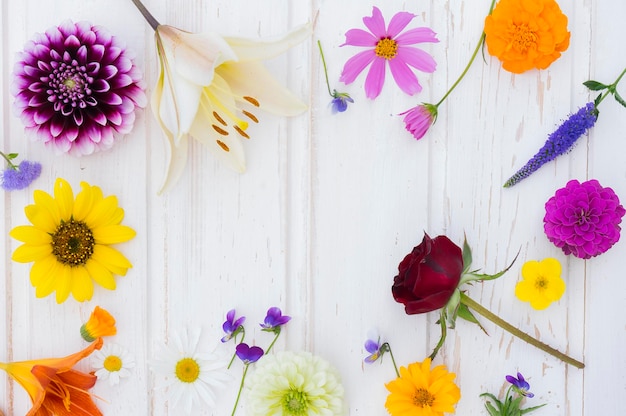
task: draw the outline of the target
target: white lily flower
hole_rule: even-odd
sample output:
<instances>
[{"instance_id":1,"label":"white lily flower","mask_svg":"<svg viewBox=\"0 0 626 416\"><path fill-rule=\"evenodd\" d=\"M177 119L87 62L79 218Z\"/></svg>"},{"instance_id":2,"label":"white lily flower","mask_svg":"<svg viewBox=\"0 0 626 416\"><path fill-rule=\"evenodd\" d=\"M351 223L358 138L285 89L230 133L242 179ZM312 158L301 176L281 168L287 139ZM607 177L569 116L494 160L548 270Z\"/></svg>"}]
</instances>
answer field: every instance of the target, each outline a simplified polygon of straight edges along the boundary
<instances>
[{"instance_id":1,"label":"white lily flower","mask_svg":"<svg viewBox=\"0 0 626 416\"><path fill-rule=\"evenodd\" d=\"M307 106L277 81L259 61L273 57L306 39L310 34L309 24L299 27L282 37L268 40L255 40L225 37L212 33L189 33L167 25L157 25L155 31L156 43L160 66L159 78L152 94L152 109L168 139L168 162L166 178L160 193L174 185L184 169L187 159L188 135L210 148L236 170L242 173L245 169L245 159L241 138L249 139L248 127L250 122L259 123L255 113L258 108L278 115L293 116L305 111Z\"/></svg>"}]
</instances>

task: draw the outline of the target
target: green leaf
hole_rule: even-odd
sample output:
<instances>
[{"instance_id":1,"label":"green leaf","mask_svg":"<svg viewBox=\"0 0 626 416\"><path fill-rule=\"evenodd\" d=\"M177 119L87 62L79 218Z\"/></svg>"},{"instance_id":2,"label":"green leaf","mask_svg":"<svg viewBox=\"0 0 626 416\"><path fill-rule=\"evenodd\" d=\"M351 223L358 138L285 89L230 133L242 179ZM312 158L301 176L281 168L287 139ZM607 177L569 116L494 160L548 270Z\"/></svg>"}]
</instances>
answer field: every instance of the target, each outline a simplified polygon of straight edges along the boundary
<instances>
[{"instance_id":1,"label":"green leaf","mask_svg":"<svg viewBox=\"0 0 626 416\"><path fill-rule=\"evenodd\" d=\"M546 403L544 403L544 404L536 406L529 408L523 409L521 410L521 414L523 415L530 412L542 407L546 405Z\"/></svg>"},{"instance_id":2,"label":"green leaf","mask_svg":"<svg viewBox=\"0 0 626 416\"><path fill-rule=\"evenodd\" d=\"M6 155L8 159L12 160L16 158L17 156L18 158L18 153L10 153Z\"/></svg>"},{"instance_id":3,"label":"green leaf","mask_svg":"<svg viewBox=\"0 0 626 416\"><path fill-rule=\"evenodd\" d=\"M517 259L520 253L521 249L520 248L512 262L503 270L493 275L475 273L475 272L468 273L462 276L459 285L473 281L484 281L493 280L498 278L505 274L513 265Z\"/></svg>"},{"instance_id":4,"label":"green leaf","mask_svg":"<svg viewBox=\"0 0 626 416\"><path fill-rule=\"evenodd\" d=\"M466 320L467 321L477 324L486 335L488 335L487 331L485 329L480 323L470 310L465 304L461 303L458 308L457 313L458 317L459 317Z\"/></svg>"},{"instance_id":5,"label":"green leaf","mask_svg":"<svg viewBox=\"0 0 626 416\"><path fill-rule=\"evenodd\" d=\"M623 106L626 107L626 101L621 97L617 91L614 91L614 96L615 100Z\"/></svg>"},{"instance_id":6,"label":"green leaf","mask_svg":"<svg viewBox=\"0 0 626 416\"><path fill-rule=\"evenodd\" d=\"M464 237L464 241L462 253L463 265L463 271L462 275L466 273L469 269L470 266L472 262L472 256L471 249L468 244L466 239L468 238Z\"/></svg>"},{"instance_id":7,"label":"green leaf","mask_svg":"<svg viewBox=\"0 0 626 416\"><path fill-rule=\"evenodd\" d=\"M587 87L589 89L593 91L599 91L608 88L608 86L602 83L596 81L590 80L589 81L583 82L583 85Z\"/></svg>"}]
</instances>

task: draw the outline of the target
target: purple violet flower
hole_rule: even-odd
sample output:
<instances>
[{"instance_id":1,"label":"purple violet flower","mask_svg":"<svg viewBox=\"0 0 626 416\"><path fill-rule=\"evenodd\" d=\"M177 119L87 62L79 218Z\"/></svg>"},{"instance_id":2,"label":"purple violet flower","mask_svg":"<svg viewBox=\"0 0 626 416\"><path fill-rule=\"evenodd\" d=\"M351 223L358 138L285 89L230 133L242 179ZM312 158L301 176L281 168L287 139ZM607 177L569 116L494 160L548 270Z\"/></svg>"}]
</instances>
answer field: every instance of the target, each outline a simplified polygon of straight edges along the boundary
<instances>
[{"instance_id":1,"label":"purple violet flower","mask_svg":"<svg viewBox=\"0 0 626 416\"><path fill-rule=\"evenodd\" d=\"M228 311L226 317L226 321L223 323L222 328L226 335L220 341L224 343L235 337L239 332L243 331L243 324L245 321L245 316L240 317L235 320L235 309L231 309L233 310Z\"/></svg>"},{"instance_id":2,"label":"purple violet flower","mask_svg":"<svg viewBox=\"0 0 626 416\"><path fill-rule=\"evenodd\" d=\"M345 112L348 106L348 102L351 103L355 103L348 93L341 93L334 90L332 96L333 98L331 102L331 110L334 115L338 112Z\"/></svg>"},{"instance_id":3,"label":"purple violet flower","mask_svg":"<svg viewBox=\"0 0 626 416\"><path fill-rule=\"evenodd\" d=\"M18 190L23 189L30 185L32 182L40 176L42 169L41 163L24 160L23 159L17 167L13 163L9 162L9 167L0 173L0 186L6 191Z\"/></svg>"},{"instance_id":4,"label":"purple violet flower","mask_svg":"<svg viewBox=\"0 0 626 416\"><path fill-rule=\"evenodd\" d=\"M255 362L259 360L263 356L264 352L262 348L255 346L250 347L247 343L241 343L236 346L236 354L238 358L242 360L243 363L247 365Z\"/></svg>"},{"instance_id":5,"label":"purple violet flower","mask_svg":"<svg viewBox=\"0 0 626 416\"><path fill-rule=\"evenodd\" d=\"M277 307L272 307L268 309L267 314L263 323L259 325L264 329L261 330L268 332L272 332L276 333L280 331L280 328L291 320L291 316L282 315L282 311Z\"/></svg>"},{"instance_id":6,"label":"purple violet flower","mask_svg":"<svg viewBox=\"0 0 626 416\"><path fill-rule=\"evenodd\" d=\"M603 253L613 246L619 240L621 228L619 224L626 212L612 188L603 188L596 179L580 183L576 180L569 181L565 187L558 190L545 204L546 213L544 217L544 230L549 240L562 250L566 255L571 254L579 258L588 259Z\"/></svg>"},{"instance_id":7,"label":"purple violet flower","mask_svg":"<svg viewBox=\"0 0 626 416\"><path fill-rule=\"evenodd\" d=\"M363 361L367 363L372 363L376 361L381 358L384 352L381 347L385 344L380 344L380 338L376 341L371 339L367 339L364 345L366 351L370 353Z\"/></svg>"},{"instance_id":8,"label":"purple violet flower","mask_svg":"<svg viewBox=\"0 0 626 416\"><path fill-rule=\"evenodd\" d=\"M508 375L505 377L508 382L512 384L515 390L521 395L530 398L534 397L534 394L529 391L530 387L529 383L525 380L522 374L518 371L516 379L514 376Z\"/></svg>"},{"instance_id":9,"label":"purple violet flower","mask_svg":"<svg viewBox=\"0 0 626 416\"><path fill-rule=\"evenodd\" d=\"M598 111L594 103L590 102L573 114L559 126L557 130L551 134L541 149L519 170L505 182L504 187L510 187L518 183L529 176L545 164L570 150L578 139L594 126L598 117Z\"/></svg>"},{"instance_id":10,"label":"purple violet flower","mask_svg":"<svg viewBox=\"0 0 626 416\"><path fill-rule=\"evenodd\" d=\"M28 131L57 153L69 153L76 156L87 155L110 148L118 137L130 133L135 120L135 109L146 107L147 101L141 71L133 64L133 57L119 39L100 26L93 26L87 22L74 23L68 20L57 27L51 27L42 34L38 33L24 46L24 50L18 54L11 91L15 97L14 108Z\"/></svg>"}]
</instances>

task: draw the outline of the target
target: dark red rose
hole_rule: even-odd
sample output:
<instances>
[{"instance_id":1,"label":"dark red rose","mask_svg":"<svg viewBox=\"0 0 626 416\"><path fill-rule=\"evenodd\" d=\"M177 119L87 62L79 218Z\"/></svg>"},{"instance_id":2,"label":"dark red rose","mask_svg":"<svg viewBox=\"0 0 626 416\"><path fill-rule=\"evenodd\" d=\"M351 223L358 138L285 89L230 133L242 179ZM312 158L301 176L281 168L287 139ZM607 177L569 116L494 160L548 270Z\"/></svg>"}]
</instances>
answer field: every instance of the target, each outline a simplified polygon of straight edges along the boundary
<instances>
[{"instance_id":1,"label":"dark red rose","mask_svg":"<svg viewBox=\"0 0 626 416\"><path fill-rule=\"evenodd\" d=\"M399 273L394 279L394 283L392 287L392 293L396 301L405 305L406 314L417 314L424 313L439 309L445 306L457 287L463 270L463 263L462 250L445 236L439 236L433 239L425 234L422 242L417 246L402 261L399 265Z\"/></svg>"}]
</instances>

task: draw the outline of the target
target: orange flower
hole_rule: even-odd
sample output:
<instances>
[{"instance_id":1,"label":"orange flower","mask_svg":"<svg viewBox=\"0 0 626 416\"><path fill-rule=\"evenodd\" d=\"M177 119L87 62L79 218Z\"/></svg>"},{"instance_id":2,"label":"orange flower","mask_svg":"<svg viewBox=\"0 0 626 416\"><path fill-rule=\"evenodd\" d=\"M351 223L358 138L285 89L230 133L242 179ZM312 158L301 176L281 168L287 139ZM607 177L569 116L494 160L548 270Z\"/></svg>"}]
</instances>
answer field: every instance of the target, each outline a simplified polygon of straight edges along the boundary
<instances>
[{"instance_id":1,"label":"orange flower","mask_svg":"<svg viewBox=\"0 0 626 416\"><path fill-rule=\"evenodd\" d=\"M115 325L116 322L114 317L109 312L102 308L96 306L89 319L80 329L81 335L87 342L92 342L96 339L105 336L111 336L116 334L117 332Z\"/></svg>"},{"instance_id":2,"label":"orange flower","mask_svg":"<svg viewBox=\"0 0 626 416\"><path fill-rule=\"evenodd\" d=\"M96 406L87 390L94 386L98 377L71 369L77 362L91 354L96 349L100 349L103 343L102 339L100 338L83 350L64 358L55 358L8 363L0 363L0 369L4 370L26 390L32 399L33 406L26 416L64 416L68 415L81 416L103 416Z\"/></svg>"},{"instance_id":3,"label":"orange flower","mask_svg":"<svg viewBox=\"0 0 626 416\"><path fill-rule=\"evenodd\" d=\"M515 73L521 73L533 68L544 69L561 56L561 52L565 51L569 47L570 33L567 29L568 19L562 12L555 0L500 0L491 14L486 17L484 30L489 53L502 61L503 69Z\"/></svg>"}]
</instances>

